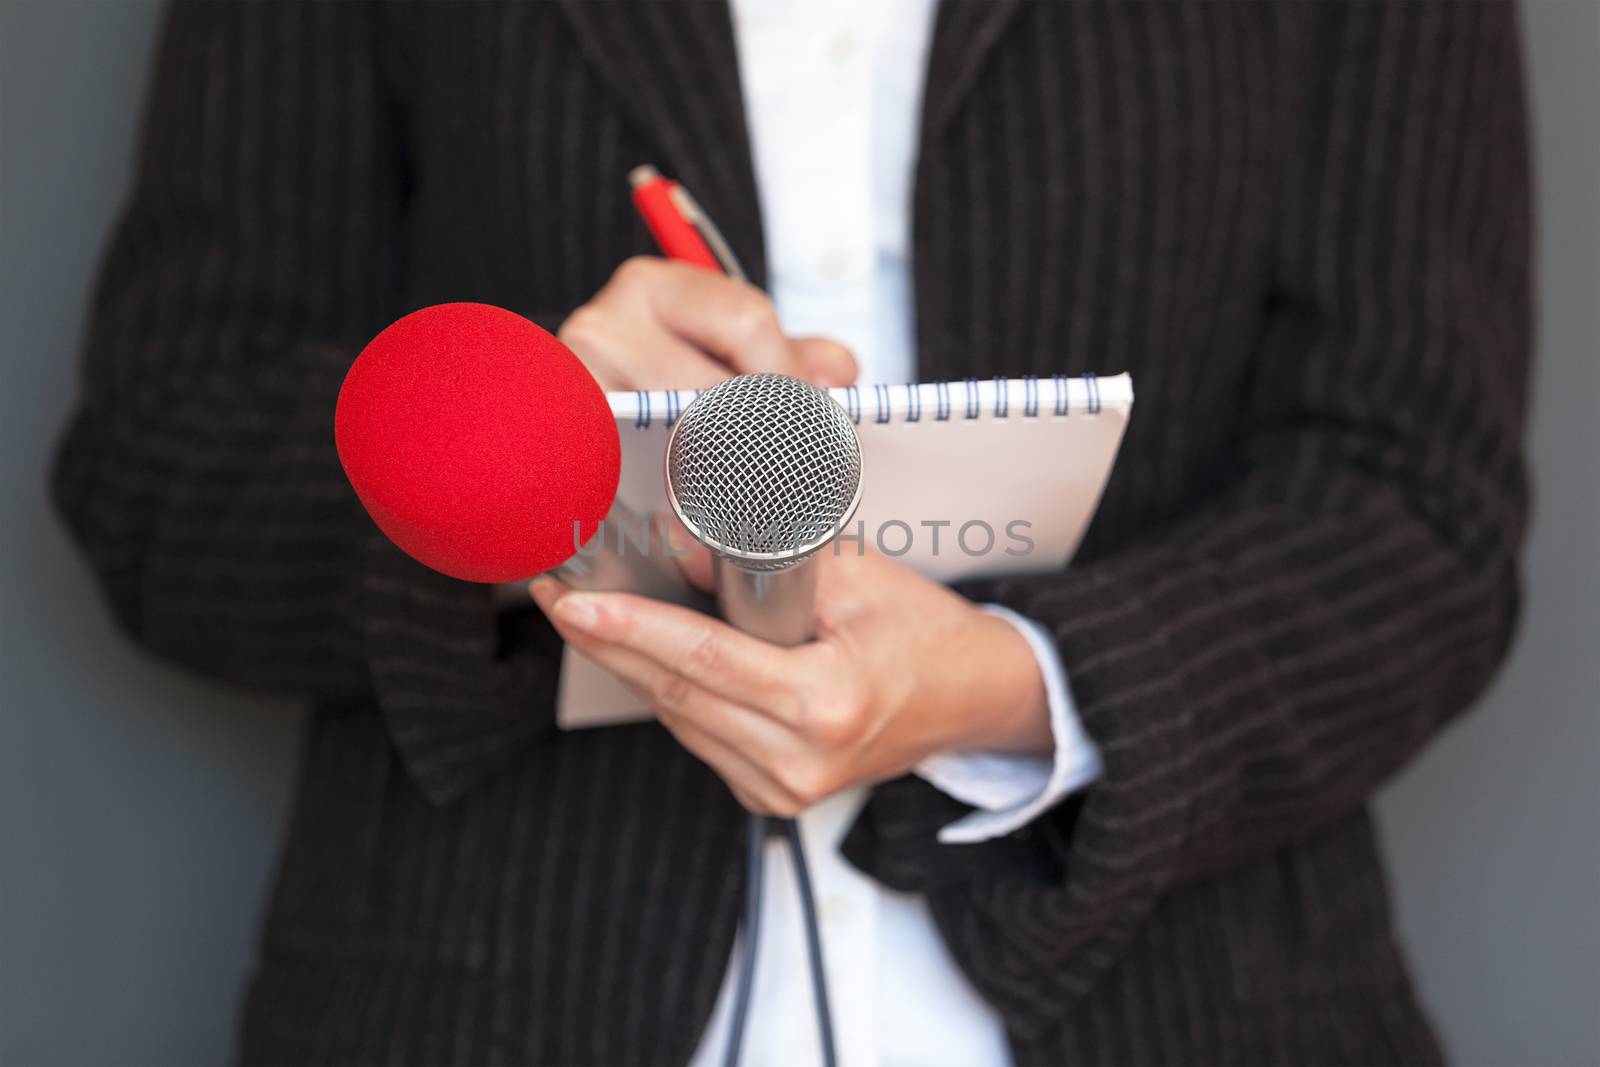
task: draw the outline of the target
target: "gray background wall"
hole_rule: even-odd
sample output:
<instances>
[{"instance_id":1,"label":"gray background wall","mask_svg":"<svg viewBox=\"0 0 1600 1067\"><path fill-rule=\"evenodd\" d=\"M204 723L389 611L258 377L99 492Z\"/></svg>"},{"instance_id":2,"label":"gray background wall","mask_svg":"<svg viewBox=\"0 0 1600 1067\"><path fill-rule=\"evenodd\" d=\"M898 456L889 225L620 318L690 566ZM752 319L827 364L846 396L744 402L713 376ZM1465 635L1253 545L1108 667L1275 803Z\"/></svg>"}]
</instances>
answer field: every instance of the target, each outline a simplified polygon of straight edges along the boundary
<instances>
[{"instance_id":1,"label":"gray background wall","mask_svg":"<svg viewBox=\"0 0 1600 1067\"><path fill-rule=\"evenodd\" d=\"M82 314L96 259L128 177L130 147L158 9L140 0L0 0L0 614L0 1062L7 1064L215 1064L227 1058L231 1020L293 775L299 715L293 708L219 690L144 659L118 638L43 499L42 472L69 405ZM1540 355L1531 450L1540 495L1528 561L1527 615L1514 657L1482 707L1445 737L1381 799L1401 921L1424 991L1457 1061L1471 1065L1600 1063L1600 916L1600 437L1594 412L1600 393L1600 139L1593 114L1600 97L1600 5L1591 0L1531 0L1523 10L1536 121L1541 227Z\"/></svg>"}]
</instances>

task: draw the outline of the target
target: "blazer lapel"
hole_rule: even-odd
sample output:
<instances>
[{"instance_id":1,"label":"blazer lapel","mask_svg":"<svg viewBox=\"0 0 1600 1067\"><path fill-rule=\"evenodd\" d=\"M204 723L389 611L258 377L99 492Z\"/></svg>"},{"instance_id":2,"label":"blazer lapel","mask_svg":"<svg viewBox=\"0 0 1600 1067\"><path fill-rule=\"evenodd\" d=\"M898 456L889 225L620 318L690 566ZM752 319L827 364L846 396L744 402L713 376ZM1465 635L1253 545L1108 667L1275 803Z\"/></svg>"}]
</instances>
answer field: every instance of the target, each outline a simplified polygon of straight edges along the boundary
<instances>
[{"instance_id":1,"label":"blazer lapel","mask_svg":"<svg viewBox=\"0 0 1600 1067\"><path fill-rule=\"evenodd\" d=\"M730 11L721 0L671 0L667 2L608 2L604 0L563 0L562 6L582 54L660 153L659 159L629 161L629 166L652 161L668 176L682 181L715 219L756 284L763 285L766 273L758 191L749 146Z\"/></svg>"},{"instance_id":2,"label":"blazer lapel","mask_svg":"<svg viewBox=\"0 0 1600 1067\"><path fill-rule=\"evenodd\" d=\"M922 121L922 141L929 144L949 122L973 84L987 56L1020 6L1019 0L943 0L939 9L929 55Z\"/></svg>"}]
</instances>

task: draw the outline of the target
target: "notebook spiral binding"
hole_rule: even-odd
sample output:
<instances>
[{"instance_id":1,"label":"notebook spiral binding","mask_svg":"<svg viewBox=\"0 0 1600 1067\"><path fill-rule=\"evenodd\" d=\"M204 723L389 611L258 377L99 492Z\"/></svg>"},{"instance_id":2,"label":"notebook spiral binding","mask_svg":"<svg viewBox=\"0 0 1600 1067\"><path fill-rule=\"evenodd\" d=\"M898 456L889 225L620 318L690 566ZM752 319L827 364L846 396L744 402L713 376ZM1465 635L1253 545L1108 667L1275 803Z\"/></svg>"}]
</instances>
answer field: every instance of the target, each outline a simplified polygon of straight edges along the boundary
<instances>
[{"instance_id":1,"label":"notebook spiral binding","mask_svg":"<svg viewBox=\"0 0 1600 1067\"><path fill-rule=\"evenodd\" d=\"M981 380L975 377L957 381L837 387L828 390L857 426L867 419L871 424L945 422L984 418L1011 419L1017 406L1022 418L1094 416L1101 414L1106 401L1100 377L1091 372L1075 378L1059 373L1047 379L1032 375L1016 379ZM648 430L657 425L670 430L685 408L704 390L698 389L651 391L643 390L609 394L614 412L620 419L630 419L635 430ZM1126 394L1131 400L1131 385L1124 375L1106 380L1118 401Z\"/></svg>"}]
</instances>

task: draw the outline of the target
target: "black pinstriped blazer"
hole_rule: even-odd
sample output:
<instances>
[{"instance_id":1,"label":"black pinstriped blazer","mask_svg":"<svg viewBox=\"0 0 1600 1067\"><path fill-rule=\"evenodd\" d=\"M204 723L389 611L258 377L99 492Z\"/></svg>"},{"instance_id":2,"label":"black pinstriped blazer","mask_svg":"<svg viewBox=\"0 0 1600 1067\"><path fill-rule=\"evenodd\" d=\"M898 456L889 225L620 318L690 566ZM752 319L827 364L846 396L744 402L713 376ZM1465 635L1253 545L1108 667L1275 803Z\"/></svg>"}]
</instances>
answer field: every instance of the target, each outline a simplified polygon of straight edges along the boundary
<instances>
[{"instance_id":1,"label":"black pinstriped blazer","mask_svg":"<svg viewBox=\"0 0 1600 1067\"><path fill-rule=\"evenodd\" d=\"M848 858L888 886L924 893L960 965L999 1011L1019 1063L1426 1062L1439 1056L1396 949L1366 803L1374 790L1485 685L1512 633L1526 492L1518 454L1530 336L1524 117L1513 9L1496 3L946 3L933 39L913 202L917 323L922 377L1132 371L1141 399L1114 478L1080 556L1068 572L971 589L1051 628L1107 770L1086 796L1003 841L939 846L933 832L962 808L915 778L882 784L848 838ZM154 652L215 676L316 700L297 802L243 1015L242 1058L253 1063L668 1063L685 1060L700 1036L728 958L741 888L739 811L716 779L653 724L559 736L551 724L556 641L542 621L496 618L487 591L426 572L379 537L346 488L329 432L335 391L356 348L404 309L456 298L506 304L553 326L649 240L628 209L623 175L651 160L698 192L759 279L764 253L728 11L722 3L477 3L433 7L209 4L173 12L155 76L135 189L108 256L88 338L83 396L55 469L55 493L123 625Z\"/></svg>"}]
</instances>

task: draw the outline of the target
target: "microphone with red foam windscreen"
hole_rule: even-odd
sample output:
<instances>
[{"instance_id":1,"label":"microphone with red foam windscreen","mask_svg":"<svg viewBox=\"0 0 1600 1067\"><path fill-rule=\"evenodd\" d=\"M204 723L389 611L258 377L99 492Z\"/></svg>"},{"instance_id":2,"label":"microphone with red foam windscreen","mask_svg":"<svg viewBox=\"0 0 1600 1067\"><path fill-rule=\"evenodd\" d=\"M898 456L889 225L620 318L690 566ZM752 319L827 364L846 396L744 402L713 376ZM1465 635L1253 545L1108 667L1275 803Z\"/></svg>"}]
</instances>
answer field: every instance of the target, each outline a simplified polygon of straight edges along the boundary
<instances>
[{"instance_id":1,"label":"microphone with red foam windscreen","mask_svg":"<svg viewBox=\"0 0 1600 1067\"><path fill-rule=\"evenodd\" d=\"M398 546L421 563L452 577L478 583L525 579L562 564L595 533L613 505L620 475L620 438L605 394L576 356L556 338L527 319L501 308L477 303L450 303L425 308L403 317L376 336L353 363L342 386L335 415L335 443L347 477L375 523Z\"/></svg>"}]
</instances>

